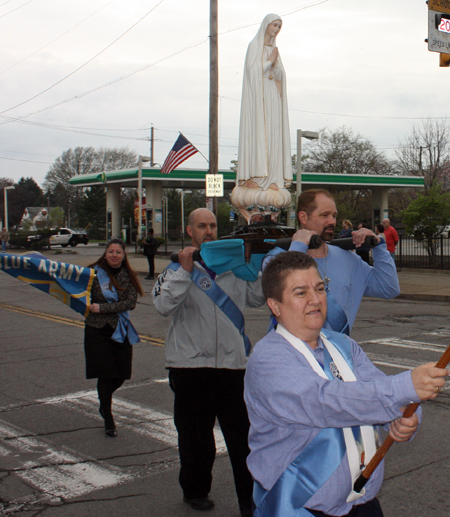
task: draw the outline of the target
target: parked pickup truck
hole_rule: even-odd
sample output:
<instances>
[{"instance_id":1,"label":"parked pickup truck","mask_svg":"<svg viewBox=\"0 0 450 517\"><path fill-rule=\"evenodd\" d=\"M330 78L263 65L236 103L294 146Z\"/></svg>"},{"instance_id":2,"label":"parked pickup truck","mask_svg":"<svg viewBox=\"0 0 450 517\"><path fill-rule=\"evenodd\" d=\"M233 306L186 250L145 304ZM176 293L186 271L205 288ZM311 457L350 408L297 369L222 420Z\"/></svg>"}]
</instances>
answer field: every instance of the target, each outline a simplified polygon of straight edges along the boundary
<instances>
[{"instance_id":1,"label":"parked pickup truck","mask_svg":"<svg viewBox=\"0 0 450 517\"><path fill-rule=\"evenodd\" d=\"M70 229L66 228L60 228L56 234L50 236L50 246L61 245L62 247L66 247L69 245L73 247L77 246L77 244L82 243L86 245L88 244L89 240L88 236L84 233L78 233Z\"/></svg>"}]
</instances>

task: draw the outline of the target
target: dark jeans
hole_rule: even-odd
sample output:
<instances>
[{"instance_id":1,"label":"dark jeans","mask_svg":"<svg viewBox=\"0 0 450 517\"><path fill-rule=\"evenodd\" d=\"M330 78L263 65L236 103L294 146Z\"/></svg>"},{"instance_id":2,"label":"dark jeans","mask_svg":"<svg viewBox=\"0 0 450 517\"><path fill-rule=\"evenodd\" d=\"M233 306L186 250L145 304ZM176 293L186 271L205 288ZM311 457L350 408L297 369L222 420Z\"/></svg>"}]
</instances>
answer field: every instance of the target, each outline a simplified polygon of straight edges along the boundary
<instances>
[{"instance_id":1,"label":"dark jeans","mask_svg":"<svg viewBox=\"0 0 450 517\"><path fill-rule=\"evenodd\" d=\"M149 277L154 277L155 269L155 255L148 255L147 257L149 268Z\"/></svg>"},{"instance_id":2,"label":"dark jeans","mask_svg":"<svg viewBox=\"0 0 450 517\"><path fill-rule=\"evenodd\" d=\"M367 502L367 503L355 506L352 509L346 516L341 516L344 517L383 517L383 513L379 502L377 498L375 498L372 500ZM308 509L309 512L316 517L329 517L328 515L322 512Z\"/></svg>"},{"instance_id":3,"label":"dark jeans","mask_svg":"<svg viewBox=\"0 0 450 517\"><path fill-rule=\"evenodd\" d=\"M210 492L212 480L212 469L216 451L213 429L217 416L229 453L240 508L251 508L253 481L245 463L249 453L248 442L249 421L243 395L244 370L237 370L202 368L169 368L170 385L175 394L174 419L178 434L178 441L181 466L179 481L186 498L206 497Z\"/></svg>"}]
</instances>

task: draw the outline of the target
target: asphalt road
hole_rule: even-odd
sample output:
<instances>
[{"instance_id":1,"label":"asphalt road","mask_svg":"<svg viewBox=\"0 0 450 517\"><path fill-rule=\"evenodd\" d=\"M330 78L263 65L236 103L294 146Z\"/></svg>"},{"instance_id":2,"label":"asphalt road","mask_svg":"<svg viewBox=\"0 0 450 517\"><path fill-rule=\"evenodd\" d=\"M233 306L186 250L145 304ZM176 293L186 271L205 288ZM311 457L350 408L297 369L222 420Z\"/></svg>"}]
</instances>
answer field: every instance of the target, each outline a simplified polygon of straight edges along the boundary
<instances>
[{"instance_id":1,"label":"asphalt road","mask_svg":"<svg viewBox=\"0 0 450 517\"><path fill-rule=\"evenodd\" d=\"M56 300L0 271L0 497L0 515L15 516L122 516L187 517L199 514L182 503L178 481L178 458L175 432L172 421L172 395L167 382L163 353L163 339L169 322L155 312L150 295L152 284L141 277L148 295L140 300L131 318L144 340L134 348L133 377L117 393L114 407L119 436L115 439L105 437L96 399L95 380L84 379L83 318ZM446 388L437 400L424 405L424 421L412 443L394 445L387 455L385 481L380 496L386 517L450 517L449 491L450 487L449 466L450 388ZM375 363L388 374L395 374L424 362L436 361L450 340L449 304L413 301L381 301L368 299L363 302L352 335L363 347ZM235 517L239 515L229 463L219 429L217 435L218 456L215 464L212 496L217 506L207 514L213 517ZM268 317L267 308L246 311L247 331L253 343L265 333ZM90 247L77 247L78 253L91 253Z\"/></svg>"}]
</instances>

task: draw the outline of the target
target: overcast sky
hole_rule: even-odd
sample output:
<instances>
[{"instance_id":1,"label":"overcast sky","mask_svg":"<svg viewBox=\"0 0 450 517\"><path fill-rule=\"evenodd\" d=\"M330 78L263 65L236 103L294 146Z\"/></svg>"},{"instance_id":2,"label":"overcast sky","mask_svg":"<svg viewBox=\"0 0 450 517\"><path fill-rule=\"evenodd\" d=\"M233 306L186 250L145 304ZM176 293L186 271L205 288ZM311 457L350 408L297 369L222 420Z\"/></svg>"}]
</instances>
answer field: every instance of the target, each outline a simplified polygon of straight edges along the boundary
<instances>
[{"instance_id":1,"label":"overcast sky","mask_svg":"<svg viewBox=\"0 0 450 517\"><path fill-rule=\"evenodd\" d=\"M32 177L41 185L50 166L63 151L79 146L106 147L127 146L138 154L149 155L150 126L155 128L155 162L162 163L180 131L208 158L209 90L209 0L0 0L0 175L17 181L22 177ZM390 157L419 119L448 117L450 68L439 68L439 54L429 51L424 40L427 36L428 15L426 1L408 0L219 0L220 168L229 168L231 160L237 157L238 130L243 66L246 49L266 14L274 12L282 16L283 27L277 41L286 72L292 148L296 153L296 130L334 129L345 125L369 139ZM199 153L184 163L186 167L207 168L207 161Z\"/></svg>"}]
</instances>

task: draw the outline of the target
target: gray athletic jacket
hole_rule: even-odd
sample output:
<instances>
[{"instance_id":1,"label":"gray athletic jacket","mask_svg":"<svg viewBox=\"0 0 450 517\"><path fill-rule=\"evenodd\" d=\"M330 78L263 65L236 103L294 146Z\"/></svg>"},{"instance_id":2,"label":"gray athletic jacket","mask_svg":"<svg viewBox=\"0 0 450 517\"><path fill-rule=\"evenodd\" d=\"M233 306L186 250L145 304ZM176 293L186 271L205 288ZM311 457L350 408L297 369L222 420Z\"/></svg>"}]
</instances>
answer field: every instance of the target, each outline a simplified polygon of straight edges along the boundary
<instances>
[{"instance_id":1,"label":"gray athletic jacket","mask_svg":"<svg viewBox=\"0 0 450 517\"><path fill-rule=\"evenodd\" d=\"M181 267L177 270L166 269L159 277L153 292L153 299L157 312L164 316L170 316L171 323L166 336L165 349L166 366L177 368L212 368L245 369L247 361L243 339L236 327L222 311L191 279L192 275ZM256 307L263 305L265 301L263 296L260 277L256 282L248 282L238 278L230 271L216 277L215 282L229 296L243 313L245 305ZM195 267L203 271L200 265L196 262Z\"/></svg>"}]
</instances>

